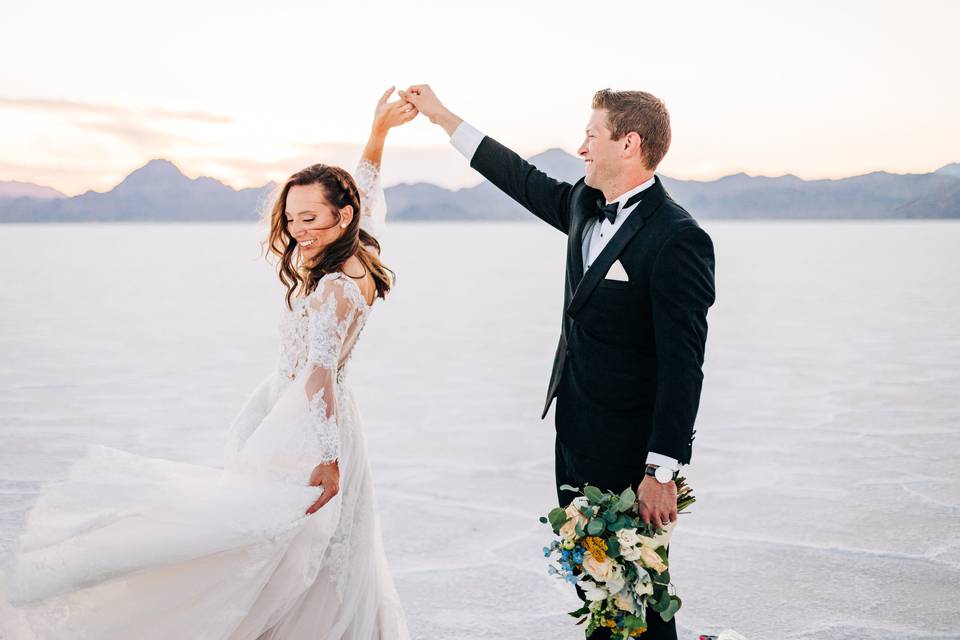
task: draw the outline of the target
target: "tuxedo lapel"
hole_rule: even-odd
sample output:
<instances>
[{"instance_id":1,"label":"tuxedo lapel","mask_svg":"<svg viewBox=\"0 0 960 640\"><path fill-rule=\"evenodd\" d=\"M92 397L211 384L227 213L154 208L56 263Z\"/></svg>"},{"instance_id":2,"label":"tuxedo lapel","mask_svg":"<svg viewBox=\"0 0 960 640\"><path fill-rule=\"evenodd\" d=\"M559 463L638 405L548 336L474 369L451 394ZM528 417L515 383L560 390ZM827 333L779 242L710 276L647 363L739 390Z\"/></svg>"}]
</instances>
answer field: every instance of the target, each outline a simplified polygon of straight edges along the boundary
<instances>
[{"instance_id":1,"label":"tuxedo lapel","mask_svg":"<svg viewBox=\"0 0 960 640\"><path fill-rule=\"evenodd\" d=\"M582 239L583 231L588 220L584 215L579 215L574 217L570 232L568 236L568 253L567 260L569 280L573 289L575 289L583 276L583 270Z\"/></svg>"},{"instance_id":2,"label":"tuxedo lapel","mask_svg":"<svg viewBox=\"0 0 960 640\"><path fill-rule=\"evenodd\" d=\"M647 220L664 200L665 194L660 178L656 176L655 183L643 192L643 198L610 240L590 267L579 281L566 311L569 316L574 317L629 242L645 224ZM579 242L575 254L582 273L582 258ZM581 217L581 228L585 218Z\"/></svg>"}]
</instances>

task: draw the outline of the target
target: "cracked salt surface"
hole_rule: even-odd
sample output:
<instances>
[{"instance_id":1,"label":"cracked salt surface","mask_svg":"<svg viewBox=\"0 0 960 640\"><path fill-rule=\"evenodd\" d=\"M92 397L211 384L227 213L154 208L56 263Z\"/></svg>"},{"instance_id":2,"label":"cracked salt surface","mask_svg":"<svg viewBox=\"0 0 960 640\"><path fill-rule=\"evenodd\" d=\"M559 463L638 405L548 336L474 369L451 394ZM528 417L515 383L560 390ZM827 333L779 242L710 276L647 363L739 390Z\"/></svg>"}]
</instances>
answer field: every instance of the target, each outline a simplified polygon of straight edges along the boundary
<instances>
[{"instance_id":1,"label":"cracked salt surface","mask_svg":"<svg viewBox=\"0 0 960 640\"><path fill-rule=\"evenodd\" d=\"M718 304L711 310L705 384L692 465L686 470L700 500L680 522L671 552L672 572L685 605L678 617L682 638L732 627L751 639L819 640L943 639L960 637L960 404L955 393L960 386L960 274L953 257L960 235L957 223L712 223L705 224L718 246ZM415 638L427 639L580 638L564 612L578 605L566 586L547 576L541 550L549 533L536 519L553 504L552 422L538 419L560 320L564 237L539 224L394 224L384 239L384 258L400 275L388 303L378 305L357 349L350 376L367 428L388 554ZM257 228L241 224L5 225L0 246L0 474L0 560L6 555L42 479L57 477L88 443L103 443L147 455L218 465L224 429L248 393L276 361L276 316L281 293L268 267L256 257Z\"/></svg>"}]
</instances>

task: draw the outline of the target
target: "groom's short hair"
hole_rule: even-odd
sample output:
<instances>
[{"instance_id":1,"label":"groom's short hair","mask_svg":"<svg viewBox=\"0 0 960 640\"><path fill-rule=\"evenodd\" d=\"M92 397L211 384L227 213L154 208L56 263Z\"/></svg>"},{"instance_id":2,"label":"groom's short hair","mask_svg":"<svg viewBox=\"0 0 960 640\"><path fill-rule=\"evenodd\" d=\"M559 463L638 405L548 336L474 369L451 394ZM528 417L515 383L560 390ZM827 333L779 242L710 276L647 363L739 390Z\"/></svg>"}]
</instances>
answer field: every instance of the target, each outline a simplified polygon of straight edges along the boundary
<instances>
[{"instance_id":1,"label":"groom's short hair","mask_svg":"<svg viewBox=\"0 0 960 640\"><path fill-rule=\"evenodd\" d=\"M664 102L652 94L641 91L614 91L610 89L602 89L593 96L592 109L607 109L608 126L611 131L611 139L618 140L631 131L637 132L642 138L642 158L647 169L654 170L666 154L669 148L671 140L670 117Z\"/></svg>"}]
</instances>

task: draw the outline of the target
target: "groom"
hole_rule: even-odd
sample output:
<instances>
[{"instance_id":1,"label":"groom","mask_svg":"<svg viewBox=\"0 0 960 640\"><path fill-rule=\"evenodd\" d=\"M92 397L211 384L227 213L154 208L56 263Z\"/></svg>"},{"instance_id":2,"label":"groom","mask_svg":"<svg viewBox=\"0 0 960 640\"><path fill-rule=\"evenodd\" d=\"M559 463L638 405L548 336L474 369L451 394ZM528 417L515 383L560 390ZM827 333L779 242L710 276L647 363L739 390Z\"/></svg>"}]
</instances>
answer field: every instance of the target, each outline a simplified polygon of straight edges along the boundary
<instances>
[{"instance_id":1,"label":"groom","mask_svg":"<svg viewBox=\"0 0 960 640\"><path fill-rule=\"evenodd\" d=\"M579 154L585 161L585 177L573 185L553 179L489 136L485 136L446 108L428 85L416 85L399 93L434 123L444 127L454 145L484 177L539 218L567 235L566 283L562 329L542 417L556 397L556 483L561 507L576 496L559 488L563 483L579 487L588 484L619 492L629 486L637 487L639 513L644 520L664 527L677 519L675 482L680 465L689 463L701 388L708 309L714 301L714 253L711 239L692 217L667 194L655 170L669 148L671 137L668 111L662 101L646 92L601 90L594 95L590 118ZM675 621L664 623L656 612L647 609L648 630L640 638L676 639ZM600 629L591 638L607 638Z\"/></svg>"}]
</instances>

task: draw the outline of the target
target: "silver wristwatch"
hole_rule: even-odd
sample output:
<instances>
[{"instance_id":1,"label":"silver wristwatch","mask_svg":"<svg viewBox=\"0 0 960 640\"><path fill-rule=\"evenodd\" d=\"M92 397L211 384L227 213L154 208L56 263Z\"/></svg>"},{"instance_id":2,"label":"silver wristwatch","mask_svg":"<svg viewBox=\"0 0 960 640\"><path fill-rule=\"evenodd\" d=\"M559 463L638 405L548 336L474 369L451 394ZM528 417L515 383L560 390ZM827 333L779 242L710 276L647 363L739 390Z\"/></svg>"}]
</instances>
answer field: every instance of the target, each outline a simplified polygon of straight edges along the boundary
<instances>
[{"instance_id":1,"label":"silver wristwatch","mask_svg":"<svg viewBox=\"0 0 960 640\"><path fill-rule=\"evenodd\" d=\"M645 472L646 475L654 477L659 483L664 484L672 482L677 476L679 472L675 471L663 466L647 465Z\"/></svg>"}]
</instances>

